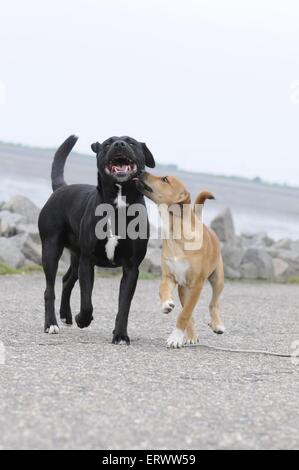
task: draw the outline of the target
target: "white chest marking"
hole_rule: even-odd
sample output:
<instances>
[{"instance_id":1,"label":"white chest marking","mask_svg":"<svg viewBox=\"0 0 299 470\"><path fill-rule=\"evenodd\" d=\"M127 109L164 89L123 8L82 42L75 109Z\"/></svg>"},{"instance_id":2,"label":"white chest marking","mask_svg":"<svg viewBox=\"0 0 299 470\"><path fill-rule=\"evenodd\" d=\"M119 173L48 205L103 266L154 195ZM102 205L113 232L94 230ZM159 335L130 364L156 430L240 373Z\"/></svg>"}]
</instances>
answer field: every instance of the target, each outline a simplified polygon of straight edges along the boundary
<instances>
[{"instance_id":1,"label":"white chest marking","mask_svg":"<svg viewBox=\"0 0 299 470\"><path fill-rule=\"evenodd\" d=\"M105 249L107 257L110 261L113 261L115 250L115 249L118 244L118 237L116 236L112 236L114 237L109 237L109 238L105 246Z\"/></svg>"},{"instance_id":2,"label":"white chest marking","mask_svg":"<svg viewBox=\"0 0 299 470\"><path fill-rule=\"evenodd\" d=\"M182 285L186 284L186 275L189 268L189 262L185 260L181 260L177 258L169 258L166 262L168 266L170 271L175 278L177 283L180 285Z\"/></svg>"},{"instance_id":3,"label":"white chest marking","mask_svg":"<svg viewBox=\"0 0 299 470\"><path fill-rule=\"evenodd\" d=\"M114 201L115 204L118 209L121 208L126 207L127 205L125 201L125 198L122 197L122 186L120 184L116 184L116 185L118 188L118 192L117 196Z\"/></svg>"},{"instance_id":4,"label":"white chest marking","mask_svg":"<svg viewBox=\"0 0 299 470\"><path fill-rule=\"evenodd\" d=\"M113 234L112 231L111 225L111 221L112 220L108 219L108 227L109 235L108 240L105 246L105 249L107 257L110 261L113 261L114 257L115 250L117 245L118 245L119 236Z\"/></svg>"}]
</instances>

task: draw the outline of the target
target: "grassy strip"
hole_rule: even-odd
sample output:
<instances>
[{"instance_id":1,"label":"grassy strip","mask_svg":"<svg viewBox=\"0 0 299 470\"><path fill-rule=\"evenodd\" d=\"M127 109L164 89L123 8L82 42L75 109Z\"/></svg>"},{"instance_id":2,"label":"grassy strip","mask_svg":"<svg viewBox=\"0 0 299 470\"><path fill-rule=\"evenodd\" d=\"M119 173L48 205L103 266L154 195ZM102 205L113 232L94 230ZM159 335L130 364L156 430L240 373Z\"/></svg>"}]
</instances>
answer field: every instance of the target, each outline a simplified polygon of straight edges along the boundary
<instances>
[{"instance_id":1,"label":"grassy strip","mask_svg":"<svg viewBox=\"0 0 299 470\"><path fill-rule=\"evenodd\" d=\"M42 267L36 264L29 264L19 269L13 268L0 261L0 275L6 275L27 274L39 272L42 272ZM121 270L105 269L96 272L96 276L102 278L117 278L121 277ZM139 278L143 280L150 280L157 279L160 277L150 273L142 271L141 270ZM58 274L64 274L63 272Z\"/></svg>"},{"instance_id":2,"label":"grassy strip","mask_svg":"<svg viewBox=\"0 0 299 470\"><path fill-rule=\"evenodd\" d=\"M42 272L42 267L36 264L31 264L27 265L22 268L18 269L12 268L0 261L0 275L30 274L31 273ZM257 283L255 282L262 283L260 282L268 283L270 282L278 284L299 284L299 276L291 276L284 280L270 280L254 279L250 280L246 279L227 279L227 281L237 283ZM104 269L96 272L96 277L103 278L120 278L122 273L121 274L121 270L115 269ZM139 279L144 280L151 280L160 279L160 276L144 271L140 271ZM58 274L64 274L63 272Z\"/></svg>"},{"instance_id":3,"label":"grassy strip","mask_svg":"<svg viewBox=\"0 0 299 470\"><path fill-rule=\"evenodd\" d=\"M119 278L123 275L122 274L121 270L113 269L105 269L96 272L96 277L101 278ZM160 276L147 272L143 271L140 271L139 275L139 279L142 280L151 280L160 279Z\"/></svg>"},{"instance_id":4,"label":"grassy strip","mask_svg":"<svg viewBox=\"0 0 299 470\"><path fill-rule=\"evenodd\" d=\"M42 271L42 267L38 265L34 264L30 264L18 269L13 268L0 261L0 275L7 275L22 274L33 273Z\"/></svg>"}]
</instances>

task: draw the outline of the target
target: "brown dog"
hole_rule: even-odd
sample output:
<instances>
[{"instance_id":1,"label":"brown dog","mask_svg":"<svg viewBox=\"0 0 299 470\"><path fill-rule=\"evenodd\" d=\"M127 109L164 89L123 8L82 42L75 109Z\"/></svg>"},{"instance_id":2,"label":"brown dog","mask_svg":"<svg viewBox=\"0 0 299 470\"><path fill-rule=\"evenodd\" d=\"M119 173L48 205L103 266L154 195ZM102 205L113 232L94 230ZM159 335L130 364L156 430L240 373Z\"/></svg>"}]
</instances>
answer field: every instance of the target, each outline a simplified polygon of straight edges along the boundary
<instances>
[{"instance_id":1,"label":"brown dog","mask_svg":"<svg viewBox=\"0 0 299 470\"><path fill-rule=\"evenodd\" d=\"M198 336L192 315L197 303L204 284L207 278L211 284L213 293L209 307L211 318L209 325L215 333L221 334L225 331L221 321L219 307L219 298L224 286L224 273L219 241L215 233L201 222L201 217L191 203L190 193L186 189L181 181L175 177L159 177L146 173L138 184L138 189L145 195L157 204L164 221L167 212L169 235L163 240L162 259L162 279L160 289L161 304L163 313L170 313L175 306L172 297L173 288L178 284L178 291L182 309L177 319L176 327L167 340L167 346L171 348L179 348L186 344L198 344ZM206 199L215 199L210 192L203 192L198 195L195 205L203 204Z\"/></svg>"}]
</instances>

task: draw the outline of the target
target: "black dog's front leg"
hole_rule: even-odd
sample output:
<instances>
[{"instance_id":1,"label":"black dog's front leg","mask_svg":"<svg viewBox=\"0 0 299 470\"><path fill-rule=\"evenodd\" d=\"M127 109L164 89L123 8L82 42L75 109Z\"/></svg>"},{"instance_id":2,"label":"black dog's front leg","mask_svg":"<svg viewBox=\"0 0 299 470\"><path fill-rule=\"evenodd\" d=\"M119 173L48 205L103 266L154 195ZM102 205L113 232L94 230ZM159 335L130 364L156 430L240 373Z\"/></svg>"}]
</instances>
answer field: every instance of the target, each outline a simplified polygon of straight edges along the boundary
<instances>
[{"instance_id":1,"label":"black dog's front leg","mask_svg":"<svg viewBox=\"0 0 299 470\"><path fill-rule=\"evenodd\" d=\"M117 317L116 316L115 328L113 332L113 337L112 344L119 344L123 339L129 346L130 340L127 331L128 317L130 309L132 299L134 295L136 287L139 274L138 266L129 267L123 266L123 276L120 284L119 301L119 307Z\"/></svg>"},{"instance_id":2,"label":"black dog's front leg","mask_svg":"<svg viewBox=\"0 0 299 470\"><path fill-rule=\"evenodd\" d=\"M79 278L81 297L81 305L80 312L75 318L77 324L79 328L83 328L88 327L93 319L92 313L93 311L92 300L92 292L94 281L94 267L91 261L88 257L81 257L79 264Z\"/></svg>"}]
</instances>

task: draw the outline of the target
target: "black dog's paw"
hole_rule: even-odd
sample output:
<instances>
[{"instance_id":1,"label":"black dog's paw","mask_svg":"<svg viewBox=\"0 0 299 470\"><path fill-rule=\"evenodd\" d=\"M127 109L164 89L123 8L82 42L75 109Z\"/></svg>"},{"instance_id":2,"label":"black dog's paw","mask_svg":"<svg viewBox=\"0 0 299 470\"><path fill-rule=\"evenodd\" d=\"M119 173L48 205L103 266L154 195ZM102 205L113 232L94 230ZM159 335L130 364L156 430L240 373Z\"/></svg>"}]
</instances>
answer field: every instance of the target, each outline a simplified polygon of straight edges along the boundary
<instances>
[{"instance_id":1,"label":"black dog's paw","mask_svg":"<svg viewBox=\"0 0 299 470\"><path fill-rule=\"evenodd\" d=\"M130 339L128 335L127 334L117 333L113 332L113 335L112 344L118 344L122 341L123 341L128 345L130 345Z\"/></svg>"},{"instance_id":2,"label":"black dog's paw","mask_svg":"<svg viewBox=\"0 0 299 470\"><path fill-rule=\"evenodd\" d=\"M69 320L65 318L60 318L60 320L64 325L68 326L72 326L73 322L72 320Z\"/></svg>"},{"instance_id":3,"label":"black dog's paw","mask_svg":"<svg viewBox=\"0 0 299 470\"><path fill-rule=\"evenodd\" d=\"M93 316L87 317L80 315L82 314L78 314L75 316L75 320L78 327L82 329L88 327L93 319Z\"/></svg>"},{"instance_id":4,"label":"black dog's paw","mask_svg":"<svg viewBox=\"0 0 299 470\"><path fill-rule=\"evenodd\" d=\"M63 312L60 311L60 319L62 323L69 326L73 324L72 316L71 313L67 313Z\"/></svg>"},{"instance_id":5,"label":"black dog's paw","mask_svg":"<svg viewBox=\"0 0 299 470\"><path fill-rule=\"evenodd\" d=\"M59 332L59 328L57 324L52 324L50 325L46 325L44 329L44 332L48 334L58 334Z\"/></svg>"}]
</instances>

